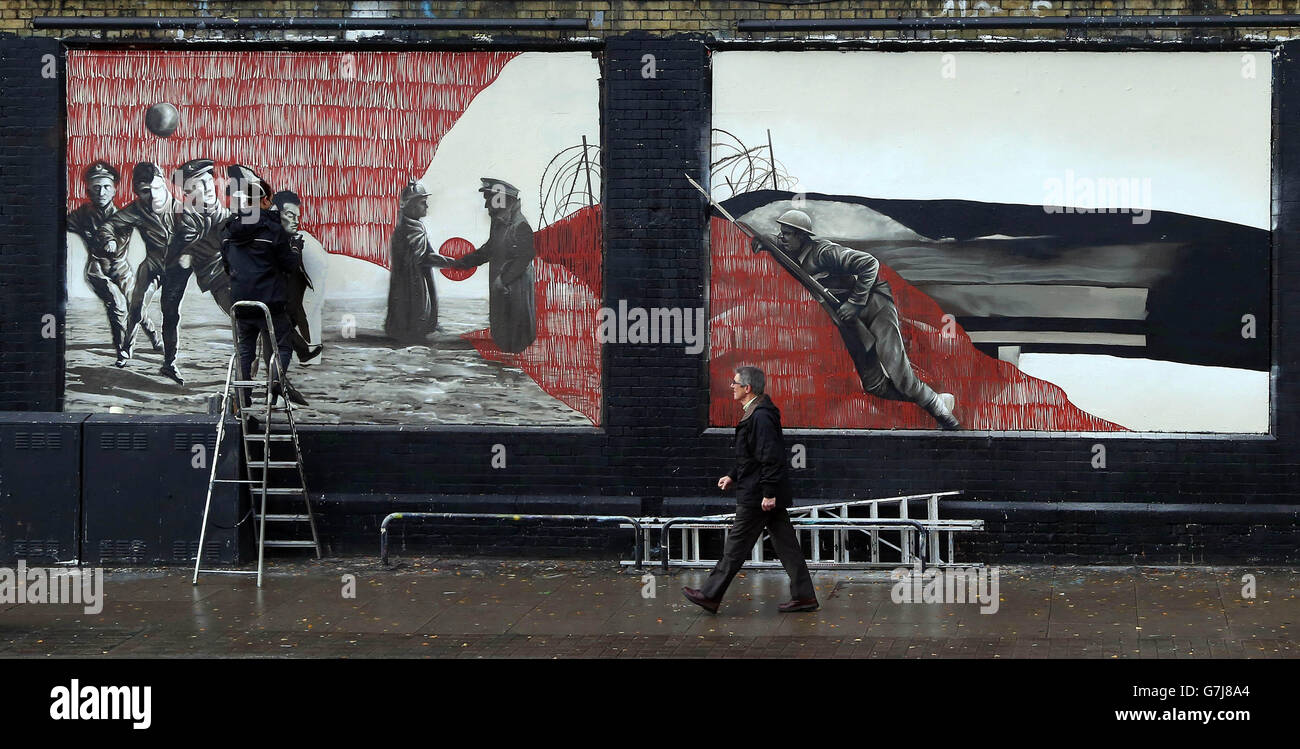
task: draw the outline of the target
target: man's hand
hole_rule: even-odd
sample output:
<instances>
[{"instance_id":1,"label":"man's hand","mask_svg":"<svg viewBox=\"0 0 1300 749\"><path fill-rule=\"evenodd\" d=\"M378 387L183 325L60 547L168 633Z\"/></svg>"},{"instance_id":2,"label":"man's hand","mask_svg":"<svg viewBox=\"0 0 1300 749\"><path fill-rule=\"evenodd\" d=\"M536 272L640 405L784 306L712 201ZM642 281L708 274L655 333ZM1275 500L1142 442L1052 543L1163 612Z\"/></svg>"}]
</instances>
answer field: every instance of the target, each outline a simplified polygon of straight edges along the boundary
<instances>
[{"instance_id":1,"label":"man's hand","mask_svg":"<svg viewBox=\"0 0 1300 749\"><path fill-rule=\"evenodd\" d=\"M725 491L729 489L734 482L732 478L728 475L720 478L717 483L719 489Z\"/></svg>"},{"instance_id":2,"label":"man's hand","mask_svg":"<svg viewBox=\"0 0 1300 749\"><path fill-rule=\"evenodd\" d=\"M770 511L774 509L776 505L776 498L772 497L763 497L761 505L763 511Z\"/></svg>"},{"instance_id":3,"label":"man's hand","mask_svg":"<svg viewBox=\"0 0 1300 749\"><path fill-rule=\"evenodd\" d=\"M850 322L859 314L863 307L848 301L840 305L837 311L838 318L844 322Z\"/></svg>"}]
</instances>

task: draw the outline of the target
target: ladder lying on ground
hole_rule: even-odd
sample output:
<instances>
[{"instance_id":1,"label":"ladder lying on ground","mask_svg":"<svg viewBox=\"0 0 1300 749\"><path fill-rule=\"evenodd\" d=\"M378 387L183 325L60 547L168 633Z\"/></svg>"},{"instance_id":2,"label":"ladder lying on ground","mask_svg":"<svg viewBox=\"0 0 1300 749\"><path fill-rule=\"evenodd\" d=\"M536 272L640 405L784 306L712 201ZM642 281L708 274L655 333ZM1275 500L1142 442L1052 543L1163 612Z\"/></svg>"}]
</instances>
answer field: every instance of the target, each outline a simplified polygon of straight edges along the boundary
<instances>
[{"instance_id":1,"label":"ladder lying on ground","mask_svg":"<svg viewBox=\"0 0 1300 749\"><path fill-rule=\"evenodd\" d=\"M984 520L939 519L940 498L962 493L956 490L878 499L853 500L792 507L788 511L805 552L808 568L816 569L888 567L908 566L920 561L925 566L981 566L955 561L955 533L984 530ZM659 527L660 561L663 567L712 568L717 561L702 554L701 531L725 533L734 519L734 513L697 517L639 518L647 528ZM850 532L865 533L868 538L868 559L852 559L848 542ZM765 534L756 544L747 565L759 568L781 568L780 561L766 559L762 550ZM924 516L909 514L909 503L926 503ZM898 534L896 545L881 533ZM640 565L641 559L622 561L623 565ZM829 554L823 554L822 540L829 542ZM678 543L672 544L674 530L680 534ZM855 514L853 510L866 510L866 516Z\"/></svg>"},{"instance_id":2,"label":"ladder lying on ground","mask_svg":"<svg viewBox=\"0 0 1300 749\"><path fill-rule=\"evenodd\" d=\"M230 357L217 425L217 453L213 458L193 579L196 585L200 573L257 575L257 587L262 587L265 548L269 547L312 548L320 559L321 553L310 497L307 491L301 451L293 415L293 407L287 396L287 380L280 376L280 363L275 347L276 337L269 309L261 302L239 301L232 306L231 320L236 352ZM201 566L203 544L207 529L214 487L218 484L247 485L254 506L240 523L252 516L258 545L257 571L205 569ZM235 379L242 370L239 366L238 330L235 313L239 307L258 308L264 317L268 336L262 336L263 345L270 349L269 363L264 381ZM236 400L240 405L238 410L245 463L245 478L218 478L216 474L223 440L226 414ZM285 383L276 405L271 402L271 386L276 380ZM274 431L273 414L284 414L284 431ZM275 455L275 446L289 446L293 455ZM247 391L254 406L243 407L239 395ZM285 534L267 538L267 523ZM249 422L255 417L254 408L261 409L261 424L254 425ZM297 511L292 505L299 500L304 511ZM310 531L310 539L305 538L304 523Z\"/></svg>"}]
</instances>

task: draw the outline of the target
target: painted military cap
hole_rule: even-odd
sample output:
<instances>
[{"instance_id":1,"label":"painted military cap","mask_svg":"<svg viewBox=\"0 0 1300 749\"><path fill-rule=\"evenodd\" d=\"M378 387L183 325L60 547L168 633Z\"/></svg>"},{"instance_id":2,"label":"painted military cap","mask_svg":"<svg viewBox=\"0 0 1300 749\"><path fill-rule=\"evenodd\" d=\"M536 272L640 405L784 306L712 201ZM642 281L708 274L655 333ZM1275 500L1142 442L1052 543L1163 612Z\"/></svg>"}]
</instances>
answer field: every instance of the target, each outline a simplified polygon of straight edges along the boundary
<instances>
[{"instance_id":1,"label":"painted military cap","mask_svg":"<svg viewBox=\"0 0 1300 749\"><path fill-rule=\"evenodd\" d=\"M145 183L149 183L162 174L161 170L155 163L147 162L137 162L133 168L132 173L132 184Z\"/></svg>"},{"instance_id":2,"label":"painted military cap","mask_svg":"<svg viewBox=\"0 0 1300 749\"><path fill-rule=\"evenodd\" d=\"M425 187L416 180L410 180L402 192L400 200L402 206L406 205L413 200L426 197L430 194Z\"/></svg>"},{"instance_id":3,"label":"painted military cap","mask_svg":"<svg viewBox=\"0 0 1300 749\"><path fill-rule=\"evenodd\" d=\"M491 178L480 178L482 185L478 191L483 192L501 193L511 197L519 197L519 190L512 185L502 180Z\"/></svg>"},{"instance_id":4,"label":"painted military cap","mask_svg":"<svg viewBox=\"0 0 1300 749\"><path fill-rule=\"evenodd\" d=\"M185 162L181 167L182 176L185 181L201 175L213 173L215 165L211 159L199 158Z\"/></svg>"},{"instance_id":5,"label":"painted military cap","mask_svg":"<svg viewBox=\"0 0 1300 749\"><path fill-rule=\"evenodd\" d=\"M99 178L108 177L116 184L120 179L120 174L113 166L102 160L98 160L89 165L85 170L83 174L83 179L87 183Z\"/></svg>"}]
</instances>

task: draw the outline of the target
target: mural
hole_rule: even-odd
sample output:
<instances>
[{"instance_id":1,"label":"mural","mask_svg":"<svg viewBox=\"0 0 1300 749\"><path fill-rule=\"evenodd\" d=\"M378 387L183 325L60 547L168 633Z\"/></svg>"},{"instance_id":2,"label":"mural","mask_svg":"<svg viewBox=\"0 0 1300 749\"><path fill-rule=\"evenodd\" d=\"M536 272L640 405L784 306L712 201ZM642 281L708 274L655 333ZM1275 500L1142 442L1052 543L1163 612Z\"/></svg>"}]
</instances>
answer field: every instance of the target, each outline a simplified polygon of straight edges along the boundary
<instances>
[{"instance_id":1,"label":"mural","mask_svg":"<svg viewBox=\"0 0 1300 749\"><path fill-rule=\"evenodd\" d=\"M68 277L66 409L99 411L118 405L128 413L206 413L223 380L232 349L230 280L219 250L241 181L256 179L274 193L271 212L289 233L302 265L287 277L294 363L290 372L307 422L599 425L601 416L600 355L595 326L601 296L599 66L590 53L444 52L303 53L73 50L68 57Z\"/></svg>"},{"instance_id":2,"label":"mural","mask_svg":"<svg viewBox=\"0 0 1300 749\"><path fill-rule=\"evenodd\" d=\"M737 51L714 54L710 314L711 425L734 425L734 407L724 386L733 367L750 363L766 371L786 426L821 428L1265 433L1269 428L1271 86L1267 53L923 53Z\"/></svg>"}]
</instances>

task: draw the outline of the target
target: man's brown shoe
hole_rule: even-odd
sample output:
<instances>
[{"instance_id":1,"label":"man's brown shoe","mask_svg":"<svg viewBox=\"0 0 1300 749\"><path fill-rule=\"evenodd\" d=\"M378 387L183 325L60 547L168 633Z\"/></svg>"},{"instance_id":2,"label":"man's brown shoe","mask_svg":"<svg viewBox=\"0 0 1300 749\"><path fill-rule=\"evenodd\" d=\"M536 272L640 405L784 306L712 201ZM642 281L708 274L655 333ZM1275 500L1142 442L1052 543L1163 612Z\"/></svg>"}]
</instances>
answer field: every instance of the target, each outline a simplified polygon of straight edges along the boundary
<instances>
[{"instance_id":1,"label":"man's brown shoe","mask_svg":"<svg viewBox=\"0 0 1300 749\"><path fill-rule=\"evenodd\" d=\"M810 598L808 599L795 599L779 605L778 608L781 613L789 613L809 611L815 610L819 608L819 604L816 598Z\"/></svg>"},{"instance_id":2,"label":"man's brown shoe","mask_svg":"<svg viewBox=\"0 0 1300 749\"><path fill-rule=\"evenodd\" d=\"M720 602L706 598L700 590L687 587L683 587L683 592L686 598L692 602L700 606L711 613L716 613L718 609Z\"/></svg>"}]
</instances>

